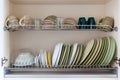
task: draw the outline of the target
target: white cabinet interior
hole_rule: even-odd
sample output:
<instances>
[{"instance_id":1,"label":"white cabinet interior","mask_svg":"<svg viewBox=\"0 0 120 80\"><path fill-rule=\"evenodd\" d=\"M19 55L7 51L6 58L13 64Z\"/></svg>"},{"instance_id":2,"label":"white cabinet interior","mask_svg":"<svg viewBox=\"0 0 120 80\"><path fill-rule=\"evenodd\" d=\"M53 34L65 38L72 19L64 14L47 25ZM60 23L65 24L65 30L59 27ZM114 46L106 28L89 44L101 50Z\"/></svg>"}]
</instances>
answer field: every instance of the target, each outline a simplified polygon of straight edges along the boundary
<instances>
[{"instance_id":1,"label":"white cabinet interior","mask_svg":"<svg viewBox=\"0 0 120 80\"><path fill-rule=\"evenodd\" d=\"M47 16L51 15L55 15L59 17L74 17L77 21L79 17L84 16L87 18L92 16L95 17L97 22L98 22L100 18L107 16L113 17L115 21L115 25L113 26L118 26L118 0L68 0L45 0L9 0L9 15L14 15L19 18L23 17L25 15L29 15L33 17L43 19ZM7 53L5 56L10 60L8 63L13 63L13 61L18 53L20 49L27 48L32 49L35 53L35 54L39 52L40 49L50 50L51 53L53 53L54 47L57 43L61 42L66 43L74 43L76 42L85 44L87 42L91 39L95 38L99 38L107 36L111 36L115 38L115 39L118 44L118 32L107 32L107 33L99 31L74 31L70 30L72 31L23 31L9 32L10 38L11 39L5 42L9 42L10 40L10 46L9 57ZM115 52L118 53L118 52L119 51ZM115 66L117 66L116 63ZM9 66L8 64L7 66Z\"/></svg>"}]
</instances>

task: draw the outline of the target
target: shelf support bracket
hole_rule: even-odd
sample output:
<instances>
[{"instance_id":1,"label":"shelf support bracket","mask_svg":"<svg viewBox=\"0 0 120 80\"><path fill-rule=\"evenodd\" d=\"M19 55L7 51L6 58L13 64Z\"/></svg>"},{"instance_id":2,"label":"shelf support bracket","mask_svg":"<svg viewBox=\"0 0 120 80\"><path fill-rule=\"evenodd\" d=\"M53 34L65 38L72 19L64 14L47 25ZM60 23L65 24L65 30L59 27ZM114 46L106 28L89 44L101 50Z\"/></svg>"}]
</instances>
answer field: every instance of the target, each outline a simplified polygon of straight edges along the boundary
<instances>
[{"instance_id":1,"label":"shelf support bracket","mask_svg":"<svg viewBox=\"0 0 120 80\"><path fill-rule=\"evenodd\" d=\"M114 31L118 32L116 31L118 31L118 27L114 27L113 30Z\"/></svg>"},{"instance_id":2,"label":"shelf support bracket","mask_svg":"<svg viewBox=\"0 0 120 80\"><path fill-rule=\"evenodd\" d=\"M120 58L116 57L115 61L116 59L116 64L118 64L120 68Z\"/></svg>"},{"instance_id":3,"label":"shelf support bracket","mask_svg":"<svg viewBox=\"0 0 120 80\"><path fill-rule=\"evenodd\" d=\"M4 57L2 58L1 59L1 66L3 66L8 60L8 59Z\"/></svg>"}]
</instances>

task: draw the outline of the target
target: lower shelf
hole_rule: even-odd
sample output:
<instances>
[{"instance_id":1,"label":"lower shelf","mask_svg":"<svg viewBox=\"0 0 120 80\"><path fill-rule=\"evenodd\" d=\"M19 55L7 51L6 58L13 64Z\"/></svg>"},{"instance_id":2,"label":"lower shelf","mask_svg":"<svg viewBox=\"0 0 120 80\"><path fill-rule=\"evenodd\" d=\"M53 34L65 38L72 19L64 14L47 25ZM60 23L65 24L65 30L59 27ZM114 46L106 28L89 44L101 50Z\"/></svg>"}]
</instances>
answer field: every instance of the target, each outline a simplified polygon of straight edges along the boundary
<instances>
[{"instance_id":1,"label":"lower shelf","mask_svg":"<svg viewBox=\"0 0 120 80\"><path fill-rule=\"evenodd\" d=\"M113 67L106 67L92 68L94 67L90 68L7 68L6 66L5 71L5 78L31 78L29 77L34 78L87 78L85 77L94 78L117 78L118 74L117 76L117 71L118 71L117 67L111 68Z\"/></svg>"}]
</instances>

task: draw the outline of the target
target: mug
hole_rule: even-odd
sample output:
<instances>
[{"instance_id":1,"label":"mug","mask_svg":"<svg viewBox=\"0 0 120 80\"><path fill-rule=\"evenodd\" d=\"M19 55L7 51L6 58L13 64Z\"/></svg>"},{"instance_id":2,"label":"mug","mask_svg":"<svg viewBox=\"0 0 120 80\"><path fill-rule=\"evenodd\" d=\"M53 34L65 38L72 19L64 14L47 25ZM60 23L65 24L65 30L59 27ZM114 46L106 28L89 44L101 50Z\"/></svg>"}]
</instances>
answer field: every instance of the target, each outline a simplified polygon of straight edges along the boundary
<instances>
[{"instance_id":1,"label":"mug","mask_svg":"<svg viewBox=\"0 0 120 80\"><path fill-rule=\"evenodd\" d=\"M6 19L5 24L5 25L7 28L8 29L12 28L13 29L17 28L19 23L18 24L18 19L14 16L10 16Z\"/></svg>"},{"instance_id":2,"label":"mug","mask_svg":"<svg viewBox=\"0 0 120 80\"><path fill-rule=\"evenodd\" d=\"M19 22L20 25L23 26L33 25L34 23L34 21L32 17L28 15L27 15L23 17L22 17Z\"/></svg>"},{"instance_id":3,"label":"mug","mask_svg":"<svg viewBox=\"0 0 120 80\"><path fill-rule=\"evenodd\" d=\"M94 17L89 17L87 22L88 28L89 29L95 29L96 28L95 25L96 23Z\"/></svg>"},{"instance_id":4,"label":"mug","mask_svg":"<svg viewBox=\"0 0 120 80\"><path fill-rule=\"evenodd\" d=\"M85 29L88 28L84 25L86 25L86 21L85 17L80 17L78 22L79 28L80 29Z\"/></svg>"},{"instance_id":5,"label":"mug","mask_svg":"<svg viewBox=\"0 0 120 80\"><path fill-rule=\"evenodd\" d=\"M34 29L35 28L34 24L34 20L31 16L27 15L23 17L22 17L19 22L20 26L24 29Z\"/></svg>"},{"instance_id":6,"label":"mug","mask_svg":"<svg viewBox=\"0 0 120 80\"><path fill-rule=\"evenodd\" d=\"M104 26L105 25L109 25L112 29L114 26L114 19L111 17L105 17L102 22Z\"/></svg>"},{"instance_id":7,"label":"mug","mask_svg":"<svg viewBox=\"0 0 120 80\"><path fill-rule=\"evenodd\" d=\"M63 28L64 18L60 17L57 17L57 24L58 28Z\"/></svg>"}]
</instances>

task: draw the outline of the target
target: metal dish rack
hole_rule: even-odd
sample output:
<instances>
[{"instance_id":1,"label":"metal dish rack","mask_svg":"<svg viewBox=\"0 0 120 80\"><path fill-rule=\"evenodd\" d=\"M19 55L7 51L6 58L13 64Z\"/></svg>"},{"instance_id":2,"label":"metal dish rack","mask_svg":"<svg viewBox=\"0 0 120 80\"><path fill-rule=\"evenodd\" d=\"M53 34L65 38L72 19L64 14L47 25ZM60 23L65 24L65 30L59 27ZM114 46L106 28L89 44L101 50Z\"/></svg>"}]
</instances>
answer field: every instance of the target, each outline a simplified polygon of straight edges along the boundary
<instances>
[{"instance_id":1,"label":"metal dish rack","mask_svg":"<svg viewBox=\"0 0 120 80\"><path fill-rule=\"evenodd\" d=\"M16 73L23 73L27 72L30 73L28 72L41 73L47 73L54 74L52 73L58 74L65 73L70 74L74 73L75 75L75 73L79 74L77 73L82 74L117 74L117 67L113 67L109 65L107 66L82 66L78 65L80 66L64 66L50 67L49 68L45 67L37 67L33 66L21 67L14 67L16 66L9 67L5 67L5 74Z\"/></svg>"},{"instance_id":2,"label":"metal dish rack","mask_svg":"<svg viewBox=\"0 0 120 80\"><path fill-rule=\"evenodd\" d=\"M103 28L99 28L99 26L104 27L104 26L111 27L108 25L59 25L61 26L57 25L36 25L38 26L34 25L29 25L25 26L15 25L16 26L12 26L12 28L7 28L5 25L4 30L6 31L7 30L11 32L17 31L21 31L32 30L38 31L42 30L40 31L47 30L75 30L76 31L83 30L87 31L85 30L90 31L88 30L93 31L97 31L95 30L100 31L104 31L109 32L114 31L118 31L118 27L110 28L110 30L108 30ZM79 26L94 26L97 28L95 29L78 29ZM44 28L47 26L48 26L48 28ZM70 28L72 27L77 27L75 28Z\"/></svg>"}]
</instances>

